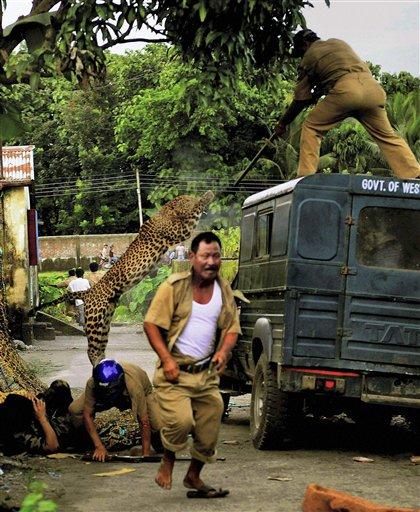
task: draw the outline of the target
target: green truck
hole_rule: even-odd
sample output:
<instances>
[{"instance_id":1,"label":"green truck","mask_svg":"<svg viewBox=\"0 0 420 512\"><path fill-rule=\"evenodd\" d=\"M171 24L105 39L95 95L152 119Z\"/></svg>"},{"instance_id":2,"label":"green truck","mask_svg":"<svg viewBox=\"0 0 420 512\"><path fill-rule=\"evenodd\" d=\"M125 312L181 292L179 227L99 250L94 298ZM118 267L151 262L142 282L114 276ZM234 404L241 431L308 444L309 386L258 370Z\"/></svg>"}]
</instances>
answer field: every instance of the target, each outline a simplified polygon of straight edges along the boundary
<instances>
[{"instance_id":1,"label":"green truck","mask_svg":"<svg viewBox=\"0 0 420 512\"><path fill-rule=\"evenodd\" d=\"M409 421L418 424L420 411L420 181L355 175L321 174L290 181L250 196L243 205L239 267L233 287L243 292L249 303L241 302L241 334L221 383L227 394L251 393L251 435L255 447L261 449L280 447L293 433L303 414L327 415L344 412L358 421L381 424L402 413Z\"/></svg>"}]
</instances>

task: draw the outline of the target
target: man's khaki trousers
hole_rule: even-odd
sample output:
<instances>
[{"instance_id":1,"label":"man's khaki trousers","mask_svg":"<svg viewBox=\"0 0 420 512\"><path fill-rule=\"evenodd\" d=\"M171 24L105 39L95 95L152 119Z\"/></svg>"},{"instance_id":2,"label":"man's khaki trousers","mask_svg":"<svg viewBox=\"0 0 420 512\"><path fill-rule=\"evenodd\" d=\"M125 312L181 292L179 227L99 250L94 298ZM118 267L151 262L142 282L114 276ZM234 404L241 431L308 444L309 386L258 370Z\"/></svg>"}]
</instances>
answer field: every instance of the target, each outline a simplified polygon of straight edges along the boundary
<instances>
[{"instance_id":1,"label":"man's khaki trousers","mask_svg":"<svg viewBox=\"0 0 420 512\"><path fill-rule=\"evenodd\" d=\"M205 463L216 461L216 447L223 411L223 401L218 387L219 383L219 377L215 371L204 370L196 374L181 372L177 384L168 382L165 378L162 368L157 368L153 382L160 409L163 426L160 432L163 446L173 452L184 450L188 444L188 435L192 434L193 444L191 448L191 456Z\"/></svg>"},{"instance_id":2,"label":"man's khaki trousers","mask_svg":"<svg viewBox=\"0 0 420 512\"><path fill-rule=\"evenodd\" d=\"M317 169L322 138L326 132L348 117L354 117L362 124L381 149L395 175L403 179L420 177L420 166L406 142L395 134L388 119L385 108L386 94L378 82L367 73L349 73L339 80L324 99L310 112L302 127L300 146L300 157L298 171L298 176L304 176L315 173Z\"/></svg>"}]
</instances>

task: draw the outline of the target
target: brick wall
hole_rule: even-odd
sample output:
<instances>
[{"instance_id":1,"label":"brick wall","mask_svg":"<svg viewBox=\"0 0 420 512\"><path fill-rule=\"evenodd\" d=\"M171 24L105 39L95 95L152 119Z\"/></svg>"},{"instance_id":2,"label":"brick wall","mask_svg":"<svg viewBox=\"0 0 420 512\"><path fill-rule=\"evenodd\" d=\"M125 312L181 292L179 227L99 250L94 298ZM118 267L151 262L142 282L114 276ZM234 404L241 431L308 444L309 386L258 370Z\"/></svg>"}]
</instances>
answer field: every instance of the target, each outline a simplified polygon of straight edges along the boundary
<instances>
[{"instance_id":1,"label":"brick wall","mask_svg":"<svg viewBox=\"0 0 420 512\"><path fill-rule=\"evenodd\" d=\"M39 237L40 266L40 270L44 271L51 270L67 270L72 267L79 266L86 269L91 261L95 261L99 262L99 256L104 244L113 244L114 248L114 255L119 256L124 253L131 242L137 235L137 233L129 233L125 234L85 235L57 236L49 236Z\"/></svg>"}]
</instances>

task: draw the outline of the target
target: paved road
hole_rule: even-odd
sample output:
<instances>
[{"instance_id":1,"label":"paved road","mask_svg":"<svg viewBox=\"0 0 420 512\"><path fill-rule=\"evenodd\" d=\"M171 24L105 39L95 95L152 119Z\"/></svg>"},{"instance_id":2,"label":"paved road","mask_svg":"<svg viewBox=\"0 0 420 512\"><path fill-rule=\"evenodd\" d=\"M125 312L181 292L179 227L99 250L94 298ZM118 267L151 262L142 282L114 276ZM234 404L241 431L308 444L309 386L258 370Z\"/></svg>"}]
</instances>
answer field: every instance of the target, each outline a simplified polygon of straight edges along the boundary
<instances>
[{"instance_id":1,"label":"paved road","mask_svg":"<svg viewBox=\"0 0 420 512\"><path fill-rule=\"evenodd\" d=\"M173 489L165 492L154 485L154 475L157 469L157 464L137 464L97 463L87 464L76 460L44 461L37 478L47 481L57 498L60 511L67 512L137 512L144 507L154 512L222 511L229 512L298 512L307 484L312 482L349 492L380 503L410 507L420 506L420 467L410 463L410 457L415 450L413 435L397 428L384 432L376 432L371 437L361 436L354 425L341 422L315 422L309 419L303 426L297 442L286 451L261 452L254 449L249 438L249 397L236 398L229 420L222 427L218 453L227 459L205 468L204 477L209 483L231 489L231 496L222 500L187 500L182 485L182 478L186 468L186 462L179 462L175 467ZM42 377L47 383L56 378L67 379L73 388L82 388L92 369L86 355L86 339L77 337L60 337L53 341L35 343L35 350L24 352L24 358L42 370ZM155 358L143 335L134 328L112 327L107 356L140 364L152 376ZM124 467L136 470L125 475L110 477L97 477L95 473L120 469ZM371 457L375 462L363 464L353 461L353 456ZM290 479L286 481L271 480L272 476Z\"/></svg>"},{"instance_id":2,"label":"paved road","mask_svg":"<svg viewBox=\"0 0 420 512\"><path fill-rule=\"evenodd\" d=\"M33 349L23 353L24 358L41 371L41 379L48 383L52 380L58 378L67 380L72 388L83 388L87 379L90 375L92 366L87 357L87 341L85 337L79 336L57 336L55 340L41 341L35 341ZM119 360L133 362L139 365L152 376L156 358L139 326L112 326L106 353L108 357Z\"/></svg>"}]
</instances>

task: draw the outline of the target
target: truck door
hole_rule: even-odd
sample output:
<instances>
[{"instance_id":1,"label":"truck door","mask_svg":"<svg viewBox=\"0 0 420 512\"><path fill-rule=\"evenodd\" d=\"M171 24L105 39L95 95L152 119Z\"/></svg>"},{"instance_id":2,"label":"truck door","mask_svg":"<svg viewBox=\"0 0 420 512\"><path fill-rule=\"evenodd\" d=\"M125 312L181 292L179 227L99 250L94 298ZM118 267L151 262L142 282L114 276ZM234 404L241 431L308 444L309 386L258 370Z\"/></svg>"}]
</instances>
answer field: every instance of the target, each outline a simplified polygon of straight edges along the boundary
<instances>
[{"instance_id":1,"label":"truck door","mask_svg":"<svg viewBox=\"0 0 420 512\"><path fill-rule=\"evenodd\" d=\"M288 259L287 286L292 291L287 298L288 305L285 335L284 361L288 364L292 361L291 356L302 358L313 358L334 359L338 356L337 337L342 315L345 279L341 272L347 261L347 230L346 219L350 211L350 195L345 186L330 188L319 186L315 188L308 179L307 186L296 187L294 195L295 205L290 226L291 240ZM293 342L293 354L289 352ZM292 337L292 344L288 341Z\"/></svg>"},{"instance_id":2,"label":"truck door","mask_svg":"<svg viewBox=\"0 0 420 512\"><path fill-rule=\"evenodd\" d=\"M343 335L341 347L341 358L375 363L412 366L420 365L420 222L419 201L411 198L398 198L355 195L353 199L352 214L352 224L350 232L348 264L342 271L346 276L346 291L343 322Z\"/></svg>"}]
</instances>

